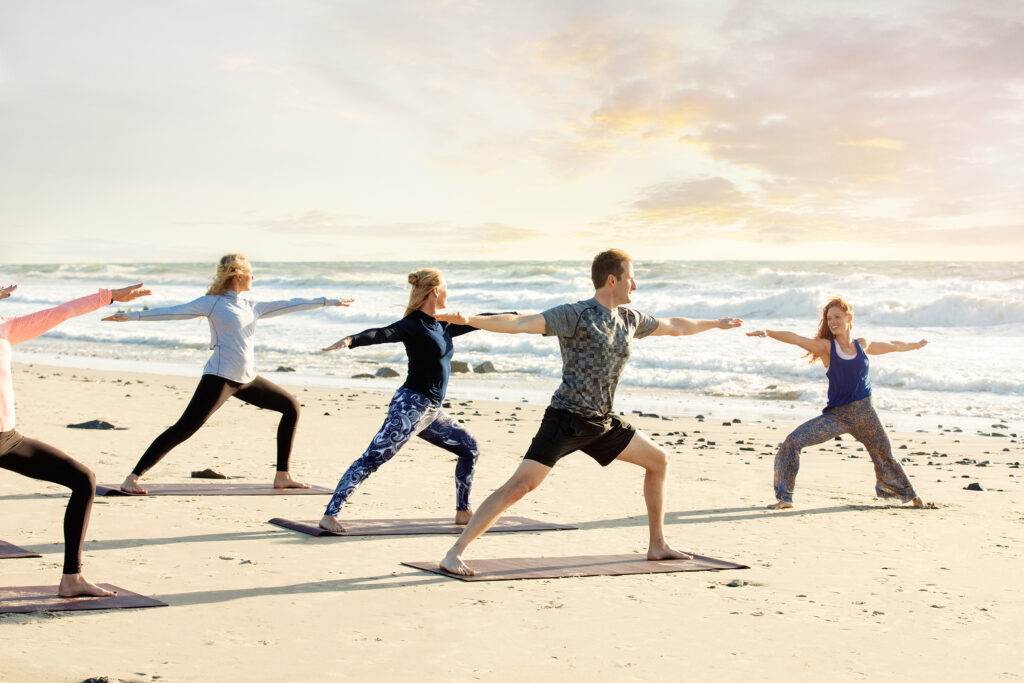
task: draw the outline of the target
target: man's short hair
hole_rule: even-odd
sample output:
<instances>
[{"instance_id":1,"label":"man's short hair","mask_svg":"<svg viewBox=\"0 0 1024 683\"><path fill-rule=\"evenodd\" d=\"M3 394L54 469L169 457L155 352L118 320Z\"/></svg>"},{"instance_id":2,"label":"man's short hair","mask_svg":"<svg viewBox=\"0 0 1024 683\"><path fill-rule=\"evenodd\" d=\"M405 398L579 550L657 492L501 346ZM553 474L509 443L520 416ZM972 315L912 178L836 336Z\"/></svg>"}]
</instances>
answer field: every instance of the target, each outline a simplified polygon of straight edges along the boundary
<instances>
[{"instance_id":1,"label":"man's short hair","mask_svg":"<svg viewBox=\"0 0 1024 683\"><path fill-rule=\"evenodd\" d=\"M624 251L617 249L609 249L598 254L594 259L592 265L592 278L595 289L599 289L606 284L608 275L613 275L619 279L622 275L626 268L626 264L632 262L631 257Z\"/></svg>"}]
</instances>

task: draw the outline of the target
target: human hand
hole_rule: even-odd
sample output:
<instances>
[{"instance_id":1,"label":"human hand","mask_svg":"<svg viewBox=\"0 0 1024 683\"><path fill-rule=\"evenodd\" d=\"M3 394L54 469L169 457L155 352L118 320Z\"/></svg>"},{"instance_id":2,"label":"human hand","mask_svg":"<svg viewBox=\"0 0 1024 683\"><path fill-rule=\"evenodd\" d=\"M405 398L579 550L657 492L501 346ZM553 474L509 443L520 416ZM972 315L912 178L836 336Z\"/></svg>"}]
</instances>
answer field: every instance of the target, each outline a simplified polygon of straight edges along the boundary
<instances>
[{"instance_id":1,"label":"human hand","mask_svg":"<svg viewBox=\"0 0 1024 683\"><path fill-rule=\"evenodd\" d=\"M329 351L348 348L351 346L352 340L352 336L348 336L343 338L332 345L321 350L325 351Z\"/></svg>"},{"instance_id":2,"label":"human hand","mask_svg":"<svg viewBox=\"0 0 1024 683\"><path fill-rule=\"evenodd\" d=\"M128 302L140 297L150 295L152 290L146 289L142 289L143 283L138 284L125 287L118 289L111 290L112 301L123 302Z\"/></svg>"},{"instance_id":3,"label":"human hand","mask_svg":"<svg viewBox=\"0 0 1024 683\"><path fill-rule=\"evenodd\" d=\"M0 287L0 299L8 298L15 289L17 289L17 285L11 285L4 287Z\"/></svg>"}]
</instances>

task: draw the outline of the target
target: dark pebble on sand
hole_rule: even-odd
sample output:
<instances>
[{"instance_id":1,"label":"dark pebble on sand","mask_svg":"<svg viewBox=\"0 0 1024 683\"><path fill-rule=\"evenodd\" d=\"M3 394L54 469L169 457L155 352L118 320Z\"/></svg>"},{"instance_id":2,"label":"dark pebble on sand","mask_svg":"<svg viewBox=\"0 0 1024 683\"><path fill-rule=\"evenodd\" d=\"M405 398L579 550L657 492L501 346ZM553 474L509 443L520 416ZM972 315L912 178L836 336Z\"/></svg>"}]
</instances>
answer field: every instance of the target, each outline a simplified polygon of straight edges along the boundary
<instances>
[{"instance_id":1,"label":"dark pebble on sand","mask_svg":"<svg viewBox=\"0 0 1024 683\"><path fill-rule=\"evenodd\" d=\"M352 378L359 379L372 379L376 377L371 374L367 373L359 373L352 376Z\"/></svg>"},{"instance_id":2,"label":"dark pebble on sand","mask_svg":"<svg viewBox=\"0 0 1024 683\"><path fill-rule=\"evenodd\" d=\"M746 585L745 581L741 579L734 579L727 584L725 584L729 587L741 587Z\"/></svg>"},{"instance_id":3,"label":"dark pebble on sand","mask_svg":"<svg viewBox=\"0 0 1024 683\"><path fill-rule=\"evenodd\" d=\"M93 420L76 424L68 424L67 428L87 429L108 430L118 429L114 425L104 420L95 419Z\"/></svg>"},{"instance_id":4,"label":"dark pebble on sand","mask_svg":"<svg viewBox=\"0 0 1024 683\"><path fill-rule=\"evenodd\" d=\"M977 491L984 491L980 483L976 482L971 482L968 486L964 487L964 490Z\"/></svg>"},{"instance_id":5,"label":"dark pebble on sand","mask_svg":"<svg viewBox=\"0 0 1024 683\"><path fill-rule=\"evenodd\" d=\"M295 368L288 366L278 366L275 372L295 372Z\"/></svg>"},{"instance_id":6,"label":"dark pebble on sand","mask_svg":"<svg viewBox=\"0 0 1024 683\"><path fill-rule=\"evenodd\" d=\"M386 378L395 377L399 376L399 373L389 367L384 366L377 369L375 373L375 377L382 377Z\"/></svg>"},{"instance_id":7,"label":"dark pebble on sand","mask_svg":"<svg viewBox=\"0 0 1024 683\"><path fill-rule=\"evenodd\" d=\"M471 369L468 363L463 361L452 360L450 363L451 372L456 373L468 373Z\"/></svg>"},{"instance_id":8,"label":"dark pebble on sand","mask_svg":"<svg viewBox=\"0 0 1024 683\"><path fill-rule=\"evenodd\" d=\"M493 373L497 371L493 364L489 361L484 361L484 362L474 367L473 370L474 373Z\"/></svg>"}]
</instances>

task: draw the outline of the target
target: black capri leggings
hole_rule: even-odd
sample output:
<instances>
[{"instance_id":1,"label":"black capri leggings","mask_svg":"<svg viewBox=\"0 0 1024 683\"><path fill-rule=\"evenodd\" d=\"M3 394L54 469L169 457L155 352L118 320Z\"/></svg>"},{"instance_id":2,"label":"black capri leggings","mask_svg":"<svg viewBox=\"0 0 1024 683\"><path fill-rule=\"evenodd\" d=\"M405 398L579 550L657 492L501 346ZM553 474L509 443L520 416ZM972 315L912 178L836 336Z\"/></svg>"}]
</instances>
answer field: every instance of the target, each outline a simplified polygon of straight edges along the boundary
<instances>
[{"instance_id":1,"label":"black capri leggings","mask_svg":"<svg viewBox=\"0 0 1024 683\"><path fill-rule=\"evenodd\" d=\"M233 396L255 406L282 413L277 432L277 471L288 471L290 458L299 412L299 402L281 387L261 377L244 384L206 373L201 379L190 402L177 422L158 436L142 456L132 472L140 477L155 465L172 449L192 436L228 398Z\"/></svg>"},{"instance_id":2,"label":"black capri leggings","mask_svg":"<svg viewBox=\"0 0 1024 683\"><path fill-rule=\"evenodd\" d=\"M0 433L0 467L36 479L56 483L71 489L71 496L66 509L64 520L65 552L63 574L78 574L81 570L81 555L86 530L95 493L95 475L89 468L57 449L40 441L24 437L15 430Z\"/></svg>"}]
</instances>

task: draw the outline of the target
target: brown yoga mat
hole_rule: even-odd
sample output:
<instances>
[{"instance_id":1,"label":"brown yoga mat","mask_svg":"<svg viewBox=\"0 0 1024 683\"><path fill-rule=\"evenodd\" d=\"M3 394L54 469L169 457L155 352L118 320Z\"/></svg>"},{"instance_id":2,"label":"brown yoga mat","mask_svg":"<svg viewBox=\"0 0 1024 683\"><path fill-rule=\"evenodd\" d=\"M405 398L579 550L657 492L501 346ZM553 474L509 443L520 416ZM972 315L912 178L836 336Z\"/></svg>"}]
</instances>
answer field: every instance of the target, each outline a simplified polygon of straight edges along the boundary
<instances>
[{"instance_id":1,"label":"brown yoga mat","mask_svg":"<svg viewBox=\"0 0 1024 683\"><path fill-rule=\"evenodd\" d=\"M83 597L65 598L58 596L56 586L52 585L40 586L0 587L0 614L64 611L134 608L168 606L164 602L134 593L107 583L97 584L108 590L117 591L118 595L111 597Z\"/></svg>"},{"instance_id":2,"label":"brown yoga mat","mask_svg":"<svg viewBox=\"0 0 1024 683\"><path fill-rule=\"evenodd\" d=\"M27 558L36 558L41 557L41 555L0 540L0 559Z\"/></svg>"},{"instance_id":3,"label":"brown yoga mat","mask_svg":"<svg viewBox=\"0 0 1024 683\"><path fill-rule=\"evenodd\" d=\"M208 484L186 483L176 483L172 484L142 484L148 491L148 495L179 495L183 496L192 495L297 495L328 494L333 493L333 489L317 486L302 489L298 488L277 489L267 484L247 483L214 483ZM109 486L97 485L96 492L98 496L140 496L144 494L132 494L121 491L118 486Z\"/></svg>"},{"instance_id":4,"label":"brown yoga mat","mask_svg":"<svg viewBox=\"0 0 1024 683\"><path fill-rule=\"evenodd\" d=\"M487 581L595 576L607 576L732 569L748 569L748 566L697 555L691 560L650 561L637 554L619 555L490 559L465 561L467 565L477 573L471 576L463 576L452 574L440 568L437 562L402 562L403 565L466 581Z\"/></svg>"},{"instance_id":5,"label":"brown yoga mat","mask_svg":"<svg viewBox=\"0 0 1024 683\"><path fill-rule=\"evenodd\" d=\"M405 519L377 519L347 520L342 522L346 529L346 533L338 534L320 528L317 521L294 521L282 518L273 518L269 523L313 536L423 535L430 534L460 534L465 526L453 524L449 518ZM578 527L541 522L522 517L511 516L500 518L488 532L509 532L555 530L574 530Z\"/></svg>"}]
</instances>

